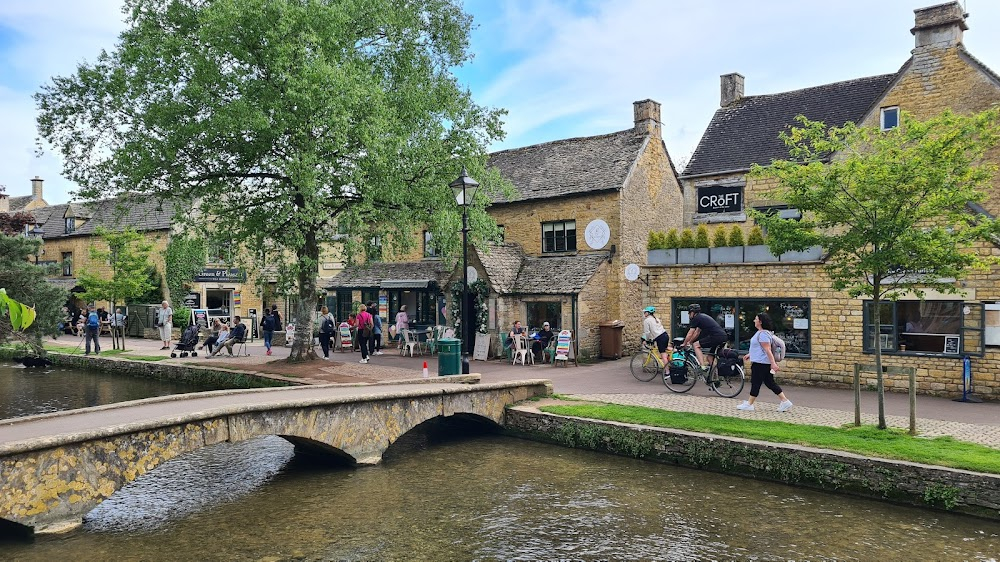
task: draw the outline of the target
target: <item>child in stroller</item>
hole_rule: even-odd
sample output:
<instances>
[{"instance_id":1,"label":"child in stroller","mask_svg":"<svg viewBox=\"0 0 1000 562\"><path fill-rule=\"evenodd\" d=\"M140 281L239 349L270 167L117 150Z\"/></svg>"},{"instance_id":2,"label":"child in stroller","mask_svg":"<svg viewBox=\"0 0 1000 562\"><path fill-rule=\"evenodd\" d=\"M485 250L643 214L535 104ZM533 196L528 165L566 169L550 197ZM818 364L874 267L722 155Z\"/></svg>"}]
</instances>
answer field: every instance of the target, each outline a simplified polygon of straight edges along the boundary
<instances>
[{"instance_id":1,"label":"child in stroller","mask_svg":"<svg viewBox=\"0 0 1000 562\"><path fill-rule=\"evenodd\" d=\"M176 345L174 350L170 355L172 359L176 357L179 350L181 359L187 357L189 353L193 357L197 357L198 353L195 349L199 339L199 328L197 324L193 324L184 330L179 341Z\"/></svg>"}]
</instances>

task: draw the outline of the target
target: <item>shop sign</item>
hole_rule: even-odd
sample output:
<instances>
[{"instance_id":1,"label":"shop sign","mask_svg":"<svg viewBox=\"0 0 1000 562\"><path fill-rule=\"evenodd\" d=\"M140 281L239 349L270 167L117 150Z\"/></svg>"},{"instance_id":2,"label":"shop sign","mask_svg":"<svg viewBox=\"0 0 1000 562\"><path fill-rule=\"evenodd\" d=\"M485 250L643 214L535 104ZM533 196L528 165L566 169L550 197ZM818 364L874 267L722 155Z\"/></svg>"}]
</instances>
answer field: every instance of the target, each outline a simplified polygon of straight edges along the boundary
<instances>
[{"instance_id":1,"label":"shop sign","mask_svg":"<svg viewBox=\"0 0 1000 562\"><path fill-rule=\"evenodd\" d=\"M743 210L743 186L732 186L715 185L698 188L697 201L697 214L705 214L739 212Z\"/></svg>"},{"instance_id":2,"label":"shop sign","mask_svg":"<svg viewBox=\"0 0 1000 562\"><path fill-rule=\"evenodd\" d=\"M245 282L246 276L242 270L237 268L229 269L206 268L194 276L193 281L198 282Z\"/></svg>"},{"instance_id":3,"label":"shop sign","mask_svg":"<svg viewBox=\"0 0 1000 562\"><path fill-rule=\"evenodd\" d=\"M183 300L184 307L190 309L197 309L201 307L201 293L188 293Z\"/></svg>"}]
</instances>

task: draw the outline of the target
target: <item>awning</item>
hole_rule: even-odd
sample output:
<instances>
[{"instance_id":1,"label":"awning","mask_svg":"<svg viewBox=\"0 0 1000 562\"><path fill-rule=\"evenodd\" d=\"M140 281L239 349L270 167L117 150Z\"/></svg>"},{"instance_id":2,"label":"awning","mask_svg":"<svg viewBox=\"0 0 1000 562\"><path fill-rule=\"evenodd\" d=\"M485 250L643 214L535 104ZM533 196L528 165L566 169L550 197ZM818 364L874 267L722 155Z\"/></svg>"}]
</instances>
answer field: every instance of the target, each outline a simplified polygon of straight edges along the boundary
<instances>
[{"instance_id":1,"label":"awning","mask_svg":"<svg viewBox=\"0 0 1000 562\"><path fill-rule=\"evenodd\" d=\"M427 288L433 280L429 279L387 279L380 282L380 288L385 289L416 289Z\"/></svg>"}]
</instances>

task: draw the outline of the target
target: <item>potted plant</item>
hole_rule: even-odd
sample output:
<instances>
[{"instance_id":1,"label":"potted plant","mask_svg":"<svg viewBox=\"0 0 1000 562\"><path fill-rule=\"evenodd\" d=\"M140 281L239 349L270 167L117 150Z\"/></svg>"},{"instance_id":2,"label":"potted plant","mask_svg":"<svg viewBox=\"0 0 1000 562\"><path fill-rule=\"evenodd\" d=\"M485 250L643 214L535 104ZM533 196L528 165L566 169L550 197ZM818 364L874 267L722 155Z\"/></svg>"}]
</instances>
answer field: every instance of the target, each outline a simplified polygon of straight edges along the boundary
<instances>
[{"instance_id":1,"label":"potted plant","mask_svg":"<svg viewBox=\"0 0 1000 562\"><path fill-rule=\"evenodd\" d=\"M748 237L747 244L744 249L744 261L749 263L772 262L778 261L778 257L773 254L764 242L763 234L759 226L754 226L751 230Z\"/></svg>"},{"instance_id":2,"label":"potted plant","mask_svg":"<svg viewBox=\"0 0 1000 562\"><path fill-rule=\"evenodd\" d=\"M821 259L822 255L822 246L812 246L800 251L786 251L780 255L780 261L787 262L817 261Z\"/></svg>"},{"instance_id":3,"label":"potted plant","mask_svg":"<svg viewBox=\"0 0 1000 562\"><path fill-rule=\"evenodd\" d=\"M689 229L685 229L681 237L681 247L678 251L678 263L691 264L707 264L709 261L709 237L706 225L700 225L696 232L692 233Z\"/></svg>"},{"instance_id":4,"label":"potted plant","mask_svg":"<svg viewBox=\"0 0 1000 562\"><path fill-rule=\"evenodd\" d=\"M647 265L671 265L676 264L676 247L670 248L670 235L660 231L651 231L647 245L648 250L647 257ZM676 230L671 230L675 240L677 239Z\"/></svg>"},{"instance_id":5,"label":"potted plant","mask_svg":"<svg viewBox=\"0 0 1000 562\"><path fill-rule=\"evenodd\" d=\"M713 237L713 246L710 253L710 259L711 263L739 263L743 261L743 245L733 246L730 242L729 237L724 227L720 226L715 229Z\"/></svg>"}]
</instances>

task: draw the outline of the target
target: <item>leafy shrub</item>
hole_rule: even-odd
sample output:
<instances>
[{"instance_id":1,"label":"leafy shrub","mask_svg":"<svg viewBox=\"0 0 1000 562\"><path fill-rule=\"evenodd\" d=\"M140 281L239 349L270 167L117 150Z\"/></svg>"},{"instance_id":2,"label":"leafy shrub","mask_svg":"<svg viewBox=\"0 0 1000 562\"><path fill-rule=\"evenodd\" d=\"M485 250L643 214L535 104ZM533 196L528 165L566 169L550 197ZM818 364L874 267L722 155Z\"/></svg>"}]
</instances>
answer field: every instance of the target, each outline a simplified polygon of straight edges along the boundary
<instances>
[{"instance_id":1,"label":"leafy shrub","mask_svg":"<svg viewBox=\"0 0 1000 562\"><path fill-rule=\"evenodd\" d=\"M732 229L729 236L729 245L737 247L740 246L744 246L745 244L744 236L742 228L738 225L733 225Z\"/></svg>"},{"instance_id":2,"label":"leafy shrub","mask_svg":"<svg viewBox=\"0 0 1000 562\"><path fill-rule=\"evenodd\" d=\"M680 236L679 243L679 248L695 248L695 240L693 232L689 229L683 229Z\"/></svg>"},{"instance_id":3,"label":"leafy shrub","mask_svg":"<svg viewBox=\"0 0 1000 562\"><path fill-rule=\"evenodd\" d=\"M764 237L760 226L756 225L751 229L748 238L747 245L764 245Z\"/></svg>"},{"instance_id":4,"label":"leafy shrub","mask_svg":"<svg viewBox=\"0 0 1000 562\"><path fill-rule=\"evenodd\" d=\"M703 224L698 226L695 236L695 248L709 248L709 235L707 227Z\"/></svg>"},{"instance_id":5,"label":"leafy shrub","mask_svg":"<svg viewBox=\"0 0 1000 562\"><path fill-rule=\"evenodd\" d=\"M665 248L666 236L662 231L650 231L648 240L647 245L647 250L656 250Z\"/></svg>"},{"instance_id":6,"label":"leafy shrub","mask_svg":"<svg viewBox=\"0 0 1000 562\"><path fill-rule=\"evenodd\" d=\"M676 249L681 247L681 241L680 237L676 228L672 228L666 235L665 244L665 249Z\"/></svg>"},{"instance_id":7,"label":"leafy shrub","mask_svg":"<svg viewBox=\"0 0 1000 562\"><path fill-rule=\"evenodd\" d=\"M712 246L715 247L725 247L730 245L728 239L727 233L723 227L720 226L715 229L713 233Z\"/></svg>"},{"instance_id":8,"label":"leafy shrub","mask_svg":"<svg viewBox=\"0 0 1000 562\"><path fill-rule=\"evenodd\" d=\"M189 325L191 318L191 309L182 306L176 308L172 317L172 321L173 327L180 328L185 328Z\"/></svg>"}]
</instances>

